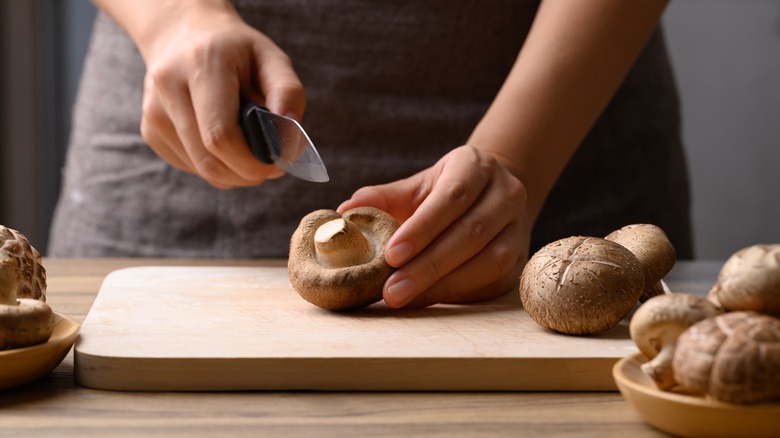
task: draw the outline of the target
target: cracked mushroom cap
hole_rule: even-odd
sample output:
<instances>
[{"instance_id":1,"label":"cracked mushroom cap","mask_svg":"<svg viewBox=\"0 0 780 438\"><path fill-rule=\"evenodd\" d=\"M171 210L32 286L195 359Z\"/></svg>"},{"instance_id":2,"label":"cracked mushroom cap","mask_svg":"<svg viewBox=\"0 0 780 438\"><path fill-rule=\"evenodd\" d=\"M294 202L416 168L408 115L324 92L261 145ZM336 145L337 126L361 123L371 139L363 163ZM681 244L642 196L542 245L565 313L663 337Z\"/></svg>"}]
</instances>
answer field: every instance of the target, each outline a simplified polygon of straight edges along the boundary
<instances>
[{"instance_id":1,"label":"cracked mushroom cap","mask_svg":"<svg viewBox=\"0 0 780 438\"><path fill-rule=\"evenodd\" d=\"M711 300L727 310L750 310L780 317L780 244L759 244L742 249L731 256L722 267L715 285L710 291L708 296Z\"/></svg>"},{"instance_id":2,"label":"cracked mushroom cap","mask_svg":"<svg viewBox=\"0 0 780 438\"><path fill-rule=\"evenodd\" d=\"M21 279L18 260L5 253L0 252L0 350L23 347L44 342L49 338L53 329L53 313L50 307L43 301L29 298L17 298L17 292Z\"/></svg>"},{"instance_id":3,"label":"cracked mushroom cap","mask_svg":"<svg viewBox=\"0 0 780 438\"><path fill-rule=\"evenodd\" d=\"M46 301L46 272L43 266L41 254L32 246L24 235L16 230L0 225L0 253L4 253L17 260L20 269L19 278L19 284L16 293L19 298L31 298L43 301Z\"/></svg>"},{"instance_id":4,"label":"cracked mushroom cap","mask_svg":"<svg viewBox=\"0 0 780 438\"><path fill-rule=\"evenodd\" d=\"M615 326L632 310L644 288L644 273L638 259L627 249L618 243L595 237L574 236L550 243L535 253L527 263L520 278L520 296L525 309L533 320L550 330L573 335L597 334Z\"/></svg>"},{"instance_id":5,"label":"cracked mushroom cap","mask_svg":"<svg viewBox=\"0 0 780 438\"><path fill-rule=\"evenodd\" d=\"M387 264L384 258L384 248L399 226L398 222L386 212L372 207L357 207L341 215L334 210L317 210L304 217L292 237L288 265L288 276L295 290L307 301L317 306L331 310L346 310L364 307L381 300L383 284L395 269Z\"/></svg>"},{"instance_id":6,"label":"cracked mushroom cap","mask_svg":"<svg viewBox=\"0 0 780 438\"><path fill-rule=\"evenodd\" d=\"M649 360L641 366L642 371L652 379L660 389L670 389L675 383L672 368L672 361L678 337L692 325L704 319L722 314L722 310L703 297L680 293L672 293L651 298L640 306L632 316L629 327L631 337L642 354Z\"/></svg>"},{"instance_id":7,"label":"cracked mushroom cap","mask_svg":"<svg viewBox=\"0 0 780 438\"><path fill-rule=\"evenodd\" d=\"M604 238L618 243L629 249L639 260L643 267L645 274L645 290L639 299L643 302L654 296L666 293L660 282L672 269L676 261L676 250L665 233L660 227L650 224L633 224L620 228Z\"/></svg>"},{"instance_id":8,"label":"cracked mushroom cap","mask_svg":"<svg viewBox=\"0 0 780 438\"><path fill-rule=\"evenodd\" d=\"M694 325L680 336L672 364L675 380L685 387L702 394L707 394L717 400L735 403L752 403L780 399L780 319L750 311L737 311L704 320Z\"/></svg>"}]
</instances>

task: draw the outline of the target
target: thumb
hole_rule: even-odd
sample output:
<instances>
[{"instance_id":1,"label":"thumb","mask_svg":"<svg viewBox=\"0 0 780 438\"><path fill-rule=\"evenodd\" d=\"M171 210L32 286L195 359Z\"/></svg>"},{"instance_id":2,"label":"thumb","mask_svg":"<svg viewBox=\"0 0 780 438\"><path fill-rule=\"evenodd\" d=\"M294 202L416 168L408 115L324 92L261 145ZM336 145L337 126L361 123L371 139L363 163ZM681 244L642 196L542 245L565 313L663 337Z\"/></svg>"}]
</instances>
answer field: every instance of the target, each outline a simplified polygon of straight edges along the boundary
<instances>
[{"instance_id":1,"label":"thumb","mask_svg":"<svg viewBox=\"0 0 780 438\"><path fill-rule=\"evenodd\" d=\"M272 47L263 47L260 52L264 56L258 56L258 79L261 91L264 97L265 106L272 112L290 117L300 121L304 113L306 102L304 87L294 69L288 56L272 43L270 43Z\"/></svg>"},{"instance_id":2,"label":"thumb","mask_svg":"<svg viewBox=\"0 0 780 438\"><path fill-rule=\"evenodd\" d=\"M424 191L421 190L422 176L418 174L408 178L382 185L368 186L358 189L351 198L345 201L337 208L338 213L342 213L350 209L362 206L371 206L385 211L402 223L412 215L425 197L419 195Z\"/></svg>"}]
</instances>

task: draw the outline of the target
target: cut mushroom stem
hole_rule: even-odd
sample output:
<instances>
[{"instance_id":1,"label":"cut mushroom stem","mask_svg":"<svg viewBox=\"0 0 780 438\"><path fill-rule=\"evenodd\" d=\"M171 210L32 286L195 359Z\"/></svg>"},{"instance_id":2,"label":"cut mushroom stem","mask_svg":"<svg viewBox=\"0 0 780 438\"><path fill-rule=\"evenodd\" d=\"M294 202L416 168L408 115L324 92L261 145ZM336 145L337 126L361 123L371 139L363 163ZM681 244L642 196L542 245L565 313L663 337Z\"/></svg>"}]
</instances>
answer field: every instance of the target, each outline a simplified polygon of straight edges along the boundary
<instances>
[{"instance_id":1,"label":"cut mushroom stem","mask_svg":"<svg viewBox=\"0 0 780 438\"><path fill-rule=\"evenodd\" d=\"M641 365L641 370L655 382L659 389L665 390L671 388L676 385L671 364L673 360L676 347L676 342L679 337L687 328L677 327L663 331L658 337L653 340L660 348L653 359Z\"/></svg>"},{"instance_id":2,"label":"cut mushroom stem","mask_svg":"<svg viewBox=\"0 0 780 438\"><path fill-rule=\"evenodd\" d=\"M355 223L342 218L338 218L322 224L315 232L314 239L317 258L321 265L331 268L339 268L367 263L375 257L375 251L373 246Z\"/></svg>"},{"instance_id":3,"label":"cut mushroom stem","mask_svg":"<svg viewBox=\"0 0 780 438\"><path fill-rule=\"evenodd\" d=\"M303 299L319 307L332 310L346 310L362 308L382 299L382 287L394 270L384 259L384 249L399 225L398 221L384 211L371 207L357 207L341 214L332 210L317 210L305 216L292 236L288 264L288 274L291 284Z\"/></svg>"}]
</instances>

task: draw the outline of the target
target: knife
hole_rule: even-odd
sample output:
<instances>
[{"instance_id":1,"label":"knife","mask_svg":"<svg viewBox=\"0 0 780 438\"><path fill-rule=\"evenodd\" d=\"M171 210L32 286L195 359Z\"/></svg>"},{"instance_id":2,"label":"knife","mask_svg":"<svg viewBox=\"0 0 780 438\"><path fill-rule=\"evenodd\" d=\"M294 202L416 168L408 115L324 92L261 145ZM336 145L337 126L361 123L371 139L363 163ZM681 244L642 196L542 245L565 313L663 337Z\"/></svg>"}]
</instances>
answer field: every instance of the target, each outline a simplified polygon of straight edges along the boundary
<instances>
[{"instance_id":1,"label":"knife","mask_svg":"<svg viewBox=\"0 0 780 438\"><path fill-rule=\"evenodd\" d=\"M271 112L265 107L245 100L241 105L240 124L253 155L262 162L275 165L286 173L301 179L314 182L325 182L329 181L327 170L318 152L306 133L296 120Z\"/></svg>"}]
</instances>

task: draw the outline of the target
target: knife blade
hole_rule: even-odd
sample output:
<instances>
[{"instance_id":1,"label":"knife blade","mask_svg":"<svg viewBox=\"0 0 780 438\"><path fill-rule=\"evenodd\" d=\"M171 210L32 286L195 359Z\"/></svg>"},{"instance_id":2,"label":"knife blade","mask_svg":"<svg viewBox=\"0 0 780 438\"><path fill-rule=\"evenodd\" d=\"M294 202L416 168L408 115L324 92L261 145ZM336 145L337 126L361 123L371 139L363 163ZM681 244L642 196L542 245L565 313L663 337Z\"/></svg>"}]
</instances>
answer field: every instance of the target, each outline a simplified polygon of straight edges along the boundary
<instances>
[{"instance_id":1,"label":"knife blade","mask_svg":"<svg viewBox=\"0 0 780 438\"><path fill-rule=\"evenodd\" d=\"M240 118L240 124L250 148L257 159L267 164L273 164L286 173L301 179L314 182L328 182L329 178L326 167L314 145L300 124L294 119L271 112L266 107L248 101L242 103Z\"/></svg>"}]
</instances>

